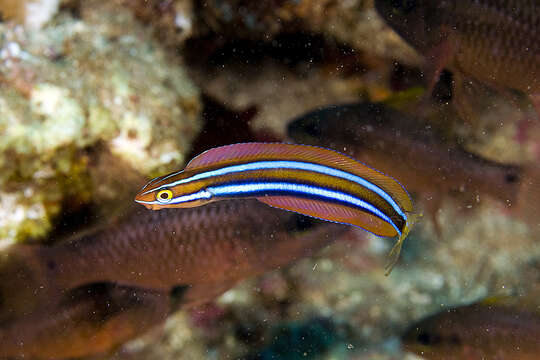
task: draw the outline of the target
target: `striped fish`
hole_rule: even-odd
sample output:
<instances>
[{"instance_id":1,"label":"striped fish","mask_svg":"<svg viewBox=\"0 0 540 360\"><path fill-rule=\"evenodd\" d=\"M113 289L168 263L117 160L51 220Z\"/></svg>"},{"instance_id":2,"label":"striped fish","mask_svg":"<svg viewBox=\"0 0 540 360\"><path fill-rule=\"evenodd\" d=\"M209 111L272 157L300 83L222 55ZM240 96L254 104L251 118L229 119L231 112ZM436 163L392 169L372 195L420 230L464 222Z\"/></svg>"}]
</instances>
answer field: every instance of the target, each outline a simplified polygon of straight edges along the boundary
<instances>
[{"instance_id":1,"label":"striped fish","mask_svg":"<svg viewBox=\"0 0 540 360\"><path fill-rule=\"evenodd\" d=\"M329 221L358 226L377 235L391 237L398 236L398 240L390 255L389 270L394 266L402 244L416 218L410 196L397 181L347 156L325 148L303 145L272 143L241 143L211 149L194 158L183 170L154 179L144 186L134 200L153 210L165 208L185 208L199 206L213 201L235 198L254 198L271 206Z\"/></svg>"}]
</instances>

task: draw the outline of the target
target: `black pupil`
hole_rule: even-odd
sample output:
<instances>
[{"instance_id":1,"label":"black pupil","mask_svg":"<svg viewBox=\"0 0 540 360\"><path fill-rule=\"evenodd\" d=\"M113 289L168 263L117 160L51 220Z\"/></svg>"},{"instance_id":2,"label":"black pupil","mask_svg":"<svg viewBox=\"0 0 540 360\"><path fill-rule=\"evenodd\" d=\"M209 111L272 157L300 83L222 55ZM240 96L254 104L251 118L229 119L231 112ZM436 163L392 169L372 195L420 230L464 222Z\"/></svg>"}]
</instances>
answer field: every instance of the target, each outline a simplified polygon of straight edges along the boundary
<instances>
[{"instance_id":1,"label":"black pupil","mask_svg":"<svg viewBox=\"0 0 540 360\"><path fill-rule=\"evenodd\" d=\"M169 195L169 194L170 193L164 192L160 194L160 198L165 200L168 199Z\"/></svg>"}]
</instances>

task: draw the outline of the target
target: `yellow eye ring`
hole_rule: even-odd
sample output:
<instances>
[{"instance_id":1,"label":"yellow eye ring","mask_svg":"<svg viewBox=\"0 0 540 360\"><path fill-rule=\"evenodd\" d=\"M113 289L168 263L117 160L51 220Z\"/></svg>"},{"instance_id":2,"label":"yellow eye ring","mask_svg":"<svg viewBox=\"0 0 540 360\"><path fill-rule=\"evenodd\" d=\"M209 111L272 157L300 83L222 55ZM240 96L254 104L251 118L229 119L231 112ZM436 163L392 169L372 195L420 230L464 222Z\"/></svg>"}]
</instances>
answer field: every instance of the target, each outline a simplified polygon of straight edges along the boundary
<instances>
[{"instance_id":1,"label":"yellow eye ring","mask_svg":"<svg viewBox=\"0 0 540 360\"><path fill-rule=\"evenodd\" d=\"M173 196L173 194L171 190L162 190L158 192L156 196L156 200L161 203L167 203L171 201Z\"/></svg>"}]
</instances>

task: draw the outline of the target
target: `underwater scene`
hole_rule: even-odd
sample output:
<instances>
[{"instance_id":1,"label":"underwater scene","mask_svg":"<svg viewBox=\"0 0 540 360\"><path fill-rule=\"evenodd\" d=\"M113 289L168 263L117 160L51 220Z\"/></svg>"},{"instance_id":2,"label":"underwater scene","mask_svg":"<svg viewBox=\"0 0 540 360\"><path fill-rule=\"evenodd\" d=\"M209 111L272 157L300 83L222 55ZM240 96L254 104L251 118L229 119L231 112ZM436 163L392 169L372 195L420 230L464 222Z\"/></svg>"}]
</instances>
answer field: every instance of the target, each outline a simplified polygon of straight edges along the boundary
<instances>
[{"instance_id":1,"label":"underwater scene","mask_svg":"<svg viewBox=\"0 0 540 360\"><path fill-rule=\"evenodd\" d=\"M540 360L540 0L0 0L0 359L189 360L197 359L264 360Z\"/></svg>"}]
</instances>

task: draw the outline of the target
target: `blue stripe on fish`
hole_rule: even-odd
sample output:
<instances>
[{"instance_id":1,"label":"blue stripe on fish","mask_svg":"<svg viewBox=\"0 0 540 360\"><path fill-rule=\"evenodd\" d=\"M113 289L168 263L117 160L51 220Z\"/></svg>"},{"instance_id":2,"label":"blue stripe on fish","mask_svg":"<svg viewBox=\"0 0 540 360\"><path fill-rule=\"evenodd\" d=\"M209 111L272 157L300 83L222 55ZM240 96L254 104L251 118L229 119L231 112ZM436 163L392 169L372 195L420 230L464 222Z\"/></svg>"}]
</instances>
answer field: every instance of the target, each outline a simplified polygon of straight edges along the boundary
<instances>
[{"instance_id":1,"label":"blue stripe on fish","mask_svg":"<svg viewBox=\"0 0 540 360\"><path fill-rule=\"evenodd\" d=\"M229 166L222 168L201 173L167 184L162 185L157 188L149 190L141 195L158 190L164 189L191 182L210 178L215 176L219 176L246 171L251 171L277 169L289 169L310 171L336 177L354 182L372 191L389 203L396 212L407 221L407 216L393 198L382 189L374 184L359 176L347 172L322 165L312 163L293 161L257 161L249 163ZM174 173L160 180L162 181L179 173Z\"/></svg>"},{"instance_id":2,"label":"blue stripe on fish","mask_svg":"<svg viewBox=\"0 0 540 360\"><path fill-rule=\"evenodd\" d=\"M376 207L361 199L339 191L331 190L326 189L309 185L287 182L263 182L257 183L249 182L245 183L224 184L210 187L192 194L184 195L171 199L170 204L177 204L190 201L205 199L210 199L214 196L219 197L253 196L278 195L301 196L336 202L354 206L362 209L392 225L400 237L402 232L391 219ZM139 201L137 202L148 204L161 204L157 201L147 202Z\"/></svg>"}]
</instances>

